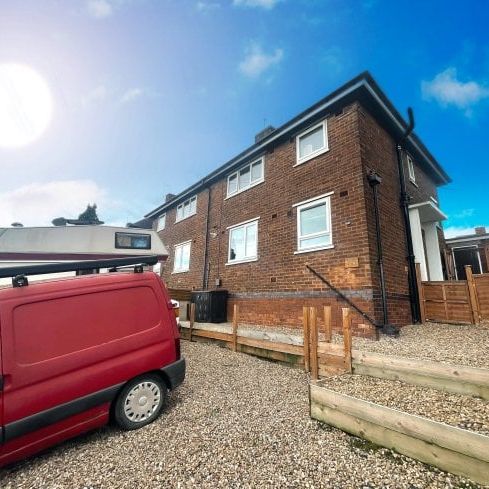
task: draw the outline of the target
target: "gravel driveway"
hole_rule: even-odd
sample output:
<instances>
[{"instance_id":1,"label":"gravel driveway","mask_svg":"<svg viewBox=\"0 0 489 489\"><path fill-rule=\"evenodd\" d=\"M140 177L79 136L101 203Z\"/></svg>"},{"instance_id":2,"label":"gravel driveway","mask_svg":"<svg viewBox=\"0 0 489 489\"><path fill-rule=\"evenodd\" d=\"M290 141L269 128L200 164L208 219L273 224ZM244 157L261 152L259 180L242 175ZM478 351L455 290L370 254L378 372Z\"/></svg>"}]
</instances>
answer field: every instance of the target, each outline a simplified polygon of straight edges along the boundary
<instances>
[{"instance_id":1,"label":"gravel driveway","mask_svg":"<svg viewBox=\"0 0 489 489\"><path fill-rule=\"evenodd\" d=\"M186 382L172 396L165 414L155 423L138 431L124 433L111 428L106 428L64 444L45 453L0 472L0 488L111 488L226 487L256 487L407 488L457 488L477 486L384 449L372 447L358 439L310 419L308 413L307 378L302 371L209 345L183 342L184 352L188 360L188 374Z\"/></svg>"}]
</instances>

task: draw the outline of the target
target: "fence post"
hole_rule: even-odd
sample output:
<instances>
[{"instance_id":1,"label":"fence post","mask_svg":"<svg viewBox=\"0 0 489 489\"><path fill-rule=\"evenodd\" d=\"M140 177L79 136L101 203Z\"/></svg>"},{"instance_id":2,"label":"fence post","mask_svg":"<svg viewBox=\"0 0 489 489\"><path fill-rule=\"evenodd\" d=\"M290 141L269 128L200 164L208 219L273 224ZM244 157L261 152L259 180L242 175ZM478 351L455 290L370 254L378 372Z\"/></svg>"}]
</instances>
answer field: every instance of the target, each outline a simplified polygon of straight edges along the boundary
<instances>
[{"instance_id":1,"label":"fence post","mask_svg":"<svg viewBox=\"0 0 489 489\"><path fill-rule=\"evenodd\" d=\"M475 280L473 275L471 266L466 264L465 269L469 294L469 302L471 310L472 322L474 324L479 324L480 318L479 306L478 302L476 286Z\"/></svg>"},{"instance_id":2,"label":"fence post","mask_svg":"<svg viewBox=\"0 0 489 489\"><path fill-rule=\"evenodd\" d=\"M332 340L332 334L331 313L331 306L324 306L324 320L325 330L326 342L330 343Z\"/></svg>"},{"instance_id":3,"label":"fence post","mask_svg":"<svg viewBox=\"0 0 489 489\"><path fill-rule=\"evenodd\" d=\"M416 269L416 277L418 290L421 321L424 324L426 321L426 312L425 303L424 290L421 277L421 272L420 263L415 263Z\"/></svg>"},{"instance_id":4,"label":"fence post","mask_svg":"<svg viewBox=\"0 0 489 489\"><path fill-rule=\"evenodd\" d=\"M345 365L347 372L352 373L352 336L351 327L350 308L342 308L342 322L343 330L344 352L344 359Z\"/></svg>"},{"instance_id":5,"label":"fence post","mask_svg":"<svg viewBox=\"0 0 489 489\"><path fill-rule=\"evenodd\" d=\"M191 303L190 306L190 313L189 332L189 339L191 343L192 341L192 334L195 318L195 303Z\"/></svg>"},{"instance_id":6,"label":"fence post","mask_svg":"<svg viewBox=\"0 0 489 489\"><path fill-rule=\"evenodd\" d=\"M318 379L318 336L317 315L317 311L316 307L310 307L309 316L309 321L310 346L310 357L311 375L311 379L316 380Z\"/></svg>"},{"instance_id":7,"label":"fence post","mask_svg":"<svg viewBox=\"0 0 489 489\"><path fill-rule=\"evenodd\" d=\"M238 305L234 303L233 312L233 343L232 347L234 352L238 351L237 350L237 342L238 322Z\"/></svg>"},{"instance_id":8,"label":"fence post","mask_svg":"<svg viewBox=\"0 0 489 489\"><path fill-rule=\"evenodd\" d=\"M310 358L309 349L309 308L305 306L303 308L303 337L304 359L304 363L305 371L309 373L309 356Z\"/></svg>"}]
</instances>

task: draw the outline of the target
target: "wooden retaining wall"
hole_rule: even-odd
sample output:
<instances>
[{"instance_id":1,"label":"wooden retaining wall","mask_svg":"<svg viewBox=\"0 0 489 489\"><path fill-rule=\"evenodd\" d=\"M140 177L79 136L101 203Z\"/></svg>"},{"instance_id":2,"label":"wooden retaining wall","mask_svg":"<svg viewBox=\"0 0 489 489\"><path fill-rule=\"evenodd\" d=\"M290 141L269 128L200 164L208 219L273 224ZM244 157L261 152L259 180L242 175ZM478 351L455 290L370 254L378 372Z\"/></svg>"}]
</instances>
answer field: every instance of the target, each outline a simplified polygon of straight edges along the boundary
<instances>
[{"instance_id":1,"label":"wooden retaining wall","mask_svg":"<svg viewBox=\"0 0 489 489\"><path fill-rule=\"evenodd\" d=\"M463 476L481 484L489 484L489 437L393 409L332 391L318 384L310 383L311 417L381 446L386 447L413 458L437 467L448 472Z\"/></svg>"},{"instance_id":2,"label":"wooden retaining wall","mask_svg":"<svg viewBox=\"0 0 489 489\"><path fill-rule=\"evenodd\" d=\"M430 387L449 392L483 398L489 401L489 369L476 368L456 365L452 365L417 359L390 356L356 350L352 350L352 357L353 373L392 380L399 380L411 384Z\"/></svg>"}]
</instances>

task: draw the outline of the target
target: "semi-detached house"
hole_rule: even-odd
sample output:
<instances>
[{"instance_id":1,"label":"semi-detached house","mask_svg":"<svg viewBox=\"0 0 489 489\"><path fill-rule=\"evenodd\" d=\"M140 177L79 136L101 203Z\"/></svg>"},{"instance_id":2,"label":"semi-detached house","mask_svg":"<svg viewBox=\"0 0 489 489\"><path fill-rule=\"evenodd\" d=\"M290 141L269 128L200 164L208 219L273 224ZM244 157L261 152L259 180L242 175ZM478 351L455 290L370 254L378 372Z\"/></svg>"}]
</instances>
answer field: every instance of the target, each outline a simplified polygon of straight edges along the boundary
<instances>
[{"instance_id":1,"label":"semi-detached house","mask_svg":"<svg viewBox=\"0 0 489 489\"><path fill-rule=\"evenodd\" d=\"M250 147L178 195L169 195L164 203L144 217L151 218L170 254L161 274L170 288L198 290L221 288L228 290L230 305L238 302L241 322L272 325L301 325L302 305L332 305L334 324L338 324L344 301L305 267L307 263L377 323L383 323L383 305L385 301L390 323L403 326L416 318L416 279L412 277L409 256L419 263L423 279L443 280L444 266L440 246L443 235L439 222L446 218L440 209L437 187L450 181L449 177L415 133L401 141L407 125L369 73L363 73L278 128L268 128L258 135ZM370 336L376 328L359 314L354 319L355 334ZM382 179L376 187L380 226L377 234L373 188L368 181L373 172ZM382 243L385 298L383 302L378 259L378 237ZM398 166L398 145L402 169ZM405 183L403 196L400 175Z\"/></svg>"}]
</instances>

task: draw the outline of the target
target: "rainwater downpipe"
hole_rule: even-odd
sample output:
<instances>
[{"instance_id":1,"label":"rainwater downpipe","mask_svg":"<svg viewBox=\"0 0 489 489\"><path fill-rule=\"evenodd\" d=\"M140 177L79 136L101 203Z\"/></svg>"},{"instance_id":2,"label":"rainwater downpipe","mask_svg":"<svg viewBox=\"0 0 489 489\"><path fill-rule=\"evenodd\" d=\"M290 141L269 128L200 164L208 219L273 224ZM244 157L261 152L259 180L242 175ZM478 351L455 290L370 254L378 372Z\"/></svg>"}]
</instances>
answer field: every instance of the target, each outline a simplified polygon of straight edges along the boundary
<instances>
[{"instance_id":1,"label":"rainwater downpipe","mask_svg":"<svg viewBox=\"0 0 489 489\"><path fill-rule=\"evenodd\" d=\"M377 260L379 268L379 272L381 295L382 309L383 313L382 332L388 335L398 335L398 330L393 325L389 324L387 300L384 268L382 238L381 234L380 219L378 197L378 187L382 181L382 179L378 174L372 171L367 176L367 180L373 191L375 224L377 249Z\"/></svg>"},{"instance_id":2,"label":"rainwater downpipe","mask_svg":"<svg viewBox=\"0 0 489 489\"><path fill-rule=\"evenodd\" d=\"M407 250L408 272L408 278L410 302L412 319L413 323L417 323L420 321L419 294L416 277L415 257L414 253L409 213L409 204L410 198L406 190L404 167L402 156L404 143L412 132L415 124L412 108L408 107L408 113L409 123L407 127L396 145L397 160L400 185L400 202L405 228Z\"/></svg>"}]
</instances>

